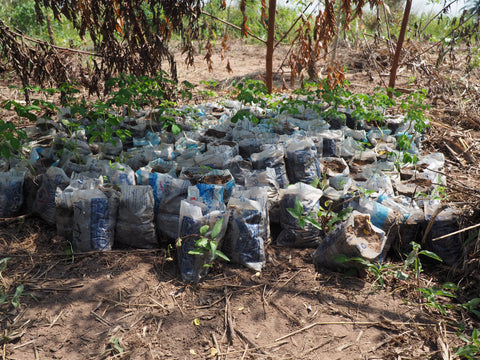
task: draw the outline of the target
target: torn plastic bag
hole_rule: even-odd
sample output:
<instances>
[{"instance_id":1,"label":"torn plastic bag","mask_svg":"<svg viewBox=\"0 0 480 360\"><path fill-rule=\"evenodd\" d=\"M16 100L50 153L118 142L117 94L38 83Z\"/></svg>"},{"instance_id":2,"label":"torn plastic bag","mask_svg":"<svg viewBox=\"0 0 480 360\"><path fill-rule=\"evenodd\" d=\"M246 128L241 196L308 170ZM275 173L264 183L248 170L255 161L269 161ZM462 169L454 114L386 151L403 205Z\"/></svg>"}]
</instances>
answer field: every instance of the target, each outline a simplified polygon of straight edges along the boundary
<instances>
[{"instance_id":1,"label":"torn plastic bag","mask_svg":"<svg viewBox=\"0 0 480 360\"><path fill-rule=\"evenodd\" d=\"M148 185L122 185L120 188L121 192L117 219L115 231L115 242L137 248L151 249L158 247L158 242L156 237L154 219L154 206L155 204L152 187Z\"/></svg>"},{"instance_id":2,"label":"torn plastic bag","mask_svg":"<svg viewBox=\"0 0 480 360\"><path fill-rule=\"evenodd\" d=\"M459 230L459 222L458 224L459 215L458 210L452 208L448 208L438 213L433 222L430 232L427 237L426 248L438 255L446 265L453 266L460 260L463 253L463 249L464 247L461 234L452 235L447 237L436 240L436 239Z\"/></svg>"},{"instance_id":3,"label":"torn plastic bag","mask_svg":"<svg viewBox=\"0 0 480 360\"><path fill-rule=\"evenodd\" d=\"M224 201L227 202L232 193L233 189L235 185L235 181L232 175L229 170L219 170L215 169L210 171L199 179L199 183L212 184L220 185L224 187L224 191L223 195L224 197Z\"/></svg>"},{"instance_id":4,"label":"torn plastic bag","mask_svg":"<svg viewBox=\"0 0 480 360\"><path fill-rule=\"evenodd\" d=\"M265 264L265 252L264 245L267 240L263 237L266 232L265 228L267 225L267 218L266 209L262 206L260 202L243 198L231 198L228 204L228 208L230 215L228 230L223 247L223 252L234 262L239 263L255 271L260 271Z\"/></svg>"},{"instance_id":5,"label":"torn plastic bag","mask_svg":"<svg viewBox=\"0 0 480 360\"><path fill-rule=\"evenodd\" d=\"M151 146L143 146L145 147L127 149L129 150L124 153L125 159L125 164L131 167L135 171L142 167L147 165L151 161L160 157L162 151Z\"/></svg>"},{"instance_id":6,"label":"torn plastic bag","mask_svg":"<svg viewBox=\"0 0 480 360\"><path fill-rule=\"evenodd\" d=\"M71 241L73 238L73 223L74 211L73 204L75 197L75 192L79 190L95 189L103 186L103 177L100 175L95 176L90 173L81 173L79 174L73 173L68 186L63 191L60 187L56 189L55 198L55 205L56 221L57 235L62 236Z\"/></svg>"},{"instance_id":7,"label":"torn plastic bag","mask_svg":"<svg viewBox=\"0 0 480 360\"><path fill-rule=\"evenodd\" d=\"M198 183L202 176L203 176L210 171L210 169L205 167L194 167L196 166L187 167L183 166L181 170L179 175L179 179L187 180L194 184Z\"/></svg>"},{"instance_id":8,"label":"torn plastic bag","mask_svg":"<svg viewBox=\"0 0 480 360\"><path fill-rule=\"evenodd\" d=\"M208 144L207 148L209 152L210 151L218 153L226 153L231 154L231 157L235 157L235 156L239 155L239 146L237 143L229 141L223 140L219 140Z\"/></svg>"},{"instance_id":9,"label":"torn plastic bag","mask_svg":"<svg viewBox=\"0 0 480 360\"><path fill-rule=\"evenodd\" d=\"M322 176L322 172L321 165L317 157L317 151L315 145L311 139L306 139L302 140L294 140L287 143L286 152L286 157L285 161L288 177L290 183L295 183L299 182L310 183L316 178L320 179Z\"/></svg>"},{"instance_id":10,"label":"torn plastic bag","mask_svg":"<svg viewBox=\"0 0 480 360\"><path fill-rule=\"evenodd\" d=\"M382 261L386 239L385 232L371 223L369 215L353 211L351 215L348 219L337 226L325 237L313 255L313 260L317 267L326 267L334 270L360 266L356 261L350 261L341 263L335 260L338 256L343 256L347 258L359 257L373 263Z\"/></svg>"},{"instance_id":11,"label":"torn plastic bag","mask_svg":"<svg viewBox=\"0 0 480 360\"><path fill-rule=\"evenodd\" d=\"M396 212L392 209L386 206L371 199L364 197L360 197L357 201L353 201L351 204L352 207L362 213L369 214L372 224L388 233L392 227L396 225L400 220L400 218Z\"/></svg>"},{"instance_id":12,"label":"torn plastic bag","mask_svg":"<svg viewBox=\"0 0 480 360\"><path fill-rule=\"evenodd\" d=\"M327 157L325 157L320 160L324 170L326 172L327 176L332 177L338 175L349 175L350 171L348 166L346 162L343 158Z\"/></svg>"},{"instance_id":13,"label":"torn plastic bag","mask_svg":"<svg viewBox=\"0 0 480 360\"><path fill-rule=\"evenodd\" d=\"M202 167L202 166L213 169L222 169L226 168L233 157L233 152L231 147L227 147L225 152L220 152L208 151L204 153L195 155L193 158L193 163L195 167Z\"/></svg>"},{"instance_id":14,"label":"torn plastic bag","mask_svg":"<svg viewBox=\"0 0 480 360\"><path fill-rule=\"evenodd\" d=\"M57 186L62 190L66 188L70 184L70 180L63 170L61 168L53 167L49 167L42 178L42 183L38 191L33 207L33 213L39 216L50 225L55 225L56 221L55 208L55 197Z\"/></svg>"},{"instance_id":15,"label":"torn plastic bag","mask_svg":"<svg viewBox=\"0 0 480 360\"><path fill-rule=\"evenodd\" d=\"M140 117L124 117L120 124L121 128L124 129L129 130L134 138L140 138L144 136L145 134L147 123L144 115Z\"/></svg>"},{"instance_id":16,"label":"torn plastic bag","mask_svg":"<svg viewBox=\"0 0 480 360\"><path fill-rule=\"evenodd\" d=\"M322 144L322 157L337 157L341 155L341 150L343 138L343 134L342 130L325 130L314 133L316 136L323 139Z\"/></svg>"},{"instance_id":17,"label":"torn plastic bag","mask_svg":"<svg viewBox=\"0 0 480 360\"><path fill-rule=\"evenodd\" d=\"M248 188L243 186L236 186L233 191L232 196L233 197L242 199L243 198L256 201L260 203L264 207L266 215L266 221L264 229L265 233L261 235L267 244L271 239L270 224L269 203L268 192L269 190L267 186L261 187L252 187Z\"/></svg>"},{"instance_id":18,"label":"torn plastic bag","mask_svg":"<svg viewBox=\"0 0 480 360\"><path fill-rule=\"evenodd\" d=\"M231 160L228 166L228 169L234 178L236 184L245 185L245 179L253 170L253 166L251 162L243 159L239 154Z\"/></svg>"},{"instance_id":19,"label":"torn plastic bag","mask_svg":"<svg viewBox=\"0 0 480 360\"><path fill-rule=\"evenodd\" d=\"M276 175L274 169L268 168L262 171L256 170L254 171L245 178L245 185L247 188L254 187L267 187L268 191L268 206L270 221L278 224L280 221L280 201L279 192L280 188L278 183L276 179Z\"/></svg>"},{"instance_id":20,"label":"torn plastic bag","mask_svg":"<svg viewBox=\"0 0 480 360\"><path fill-rule=\"evenodd\" d=\"M9 171L0 173L0 218L12 217L17 215L23 203L24 198L23 193L23 188L25 175L25 171L21 171L16 169L12 169Z\"/></svg>"},{"instance_id":21,"label":"torn plastic bag","mask_svg":"<svg viewBox=\"0 0 480 360\"><path fill-rule=\"evenodd\" d=\"M376 192L382 195L393 196L394 194L392 182L390 176L386 175L372 174L368 179L365 184L365 188Z\"/></svg>"},{"instance_id":22,"label":"torn plastic bag","mask_svg":"<svg viewBox=\"0 0 480 360\"><path fill-rule=\"evenodd\" d=\"M121 139L119 138L114 137L111 141L104 142L102 147L101 148L104 155L104 158L112 160L113 159L121 154L123 150L123 144Z\"/></svg>"},{"instance_id":23,"label":"torn plastic bag","mask_svg":"<svg viewBox=\"0 0 480 360\"><path fill-rule=\"evenodd\" d=\"M224 203L219 203L221 208L209 212L205 205L189 200L185 200L181 202L180 218L178 231L177 250L177 260L179 268L183 281L188 282L198 282L204 278L208 273L209 268L204 265L209 264L213 261L210 252L203 255L193 255L188 252L195 249L195 243L200 237L200 228L205 225L209 225L209 230L204 236L210 240L212 231L216 223L221 220L223 221L221 229L217 237L213 239L217 244L217 248L220 249L227 229L229 213L225 209Z\"/></svg>"},{"instance_id":24,"label":"torn plastic bag","mask_svg":"<svg viewBox=\"0 0 480 360\"><path fill-rule=\"evenodd\" d=\"M136 173L138 185L150 185L153 189L153 193L155 201L155 214L157 215L161 208L164 212L164 206L177 197L182 196L187 192L189 186L191 185L189 181L175 178L167 174L157 173L156 172L152 173L144 170L138 170Z\"/></svg>"},{"instance_id":25,"label":"torn plastic bag","mask_svg":"<svg viewBox=\"0 0 480 360\"><path fill-rule=\"evenodd\" d=\"M154 132L148 131L147 132L143 138L139 138L135 137L133 139L133 145L137 147L141 146L145 146L149 145L155 147L161 143L161 140L158 134Z\"/></svg>"},{"instance_id":26,"label":"torn plastic bag","mask_svg":"<svg viewBox=\"0 0 480 360\"><path fill-rule=\"evenodd\" d=\"M177 153L182 154L189 150L192 151L192 150L196 152L197 153L204 152L205 150L205 144L193 139L183 136L175 142L175 149Z\"/></svg>"},{"instance_id":27,"label":"torn plastic bag","mask_svg":"<svg viewBox=\"0 0 480 360\"><path fill-rule=\"evenodd\" d=\"M146 168L150 168L152 172L167 173L172 176L176 178L176 170L178 165L176 161L170 160L165 160L161 158L159 158L149 162Z\"/></svg>"},{"instance_id":28,"label":"torn plastic bag","mask_svg":"<svg viewBox=\"0 0 480 360\"><path fill-rule=\"evenodd\" d=\"M281 188L286 188L289 184L288 178L285 165L284 158L284 150L279 150L269 149L262 152L253 154L251 157L254 168L258 170L263 170L269 167L275 169L276 179L280 187Z\"/></svg>"},{"instance_id":29,"label":"torn plastic bag","mask_svg":"<svg viewBox=\"0 0 480 360\"><path fill-rule=\"evenodd\" d=\"M225 188L221 185L200 183L195 185L188 188L188 200L190 200L202 203L207 206L210 211L220 206L219 204L224 203L224 194Z\"/></svg>"},{"instance_id":30,"label":"torn plastic bag","mask_svg":"<svg viewBox=\"0 0 480 360\"><path fill-rule=\"evenodd\" d=\"M295 208L295 204L297 197L303 205L303 215L307 215L311 213L316 213L320 207L320 199L324 193L320 190L304 183L298 183L280 191L280 218L282 230L277 238L276 242L279 246L302 247L314 247L318 246L322 239L323 231L307 223L303 229L299 226L298 219L296 219L286 210L289 208Z\"/></svg>"},{"instance_id":31,"label":"torn plastic bag","mask_svg":"<svg viewBox=\"0 0 480 360\"><path fill-rule=\"evenodd\" d=\"M111 250L114 240L115 226L119 201L119 193L111 189L105 189L102 192L99 188L89 190L80 190L76 191L73 203L74 210L73 225L73 239L72 244L75 251L88 251Z\"/></svg>"},{"instance_id":32,"label":"torn plastic bag","mask_svg":"<svg viewBox=\"0 0 480 360\"><path fill-rule=\"evenodd\" d=\"M127 165L117 162L113 163L109 162L102 162L102 169L103 173L106 177L106 183L108 184L120 186L121 185L135 185L135 172Z\"/></svg>"}]
</instances>

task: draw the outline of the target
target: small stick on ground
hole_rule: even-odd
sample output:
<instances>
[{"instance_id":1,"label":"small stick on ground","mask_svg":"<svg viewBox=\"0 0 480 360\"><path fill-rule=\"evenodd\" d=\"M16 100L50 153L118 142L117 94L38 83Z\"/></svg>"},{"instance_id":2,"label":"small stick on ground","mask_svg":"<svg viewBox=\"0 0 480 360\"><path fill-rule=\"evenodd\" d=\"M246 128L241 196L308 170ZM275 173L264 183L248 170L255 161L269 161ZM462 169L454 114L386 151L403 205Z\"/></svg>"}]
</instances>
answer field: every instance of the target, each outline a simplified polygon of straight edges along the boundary
<instances>
[{"instance_id":1,"label":"small stick on ground","mask_svg":"<svg viewBox=\"0 0 480 360\"><path fill-rule=\"evenodd\" d=\"M366 326L380 326L384 327L384 325L381 321L373 322L368 321L362 322L357 322L351 321L353 322L343 321L334 321L330 322L316 322L297 330L276 339L275 341L280 341L310 329L316 326L325 325L345 325ZM402 326L400 325L411 326L435 326L437 325L432 323L398 322L390 322L389 325L395 325Z\"/></svg>"},{"instance_id":2,"label":"small stick on ground","mask_svg":"<svg viewBox=\"0 0 480 360\"><path fill-rule=\"evenodd\" d=\"M302 323L289 309L284 308L272 300L270 300L269 303L274 307L289 320L295 324L301 327Z\"/></svg>"},{"instance_id":3,"label":"small stick on ground","mask_svg":"<svg viewBox=\"0 0 480 360\"><path fill-rule=\"evenodd\" d=\"M262 354L267 355L268 355L263 349L250 339L240 330L237 328L235 328L235 331L239 336L246 344L251 346L255 349L258 349Z\"/></svg>"},{"instance_id":4,"label":"small stick on ground","mask_svg":"<svg viewBox=\"0 0 480 360\"><path fill-rule=\"evenodd\" d=\"M225 299L226 307L225 309L226 313L227 329L227 333L228 341L230 345L233 345L233 341L235 338L235 333L234 329L232 316L231 311L230 300L231 294L227 294L227 291L225 287L225 292L226 294Z\"/></svg>"},{"instance_id":5,"label":"small stick on ground","mask_svg":"<svg viewBox=\"0 0 480 360\"><path fill-rule=\"evenodd\" d=\"M216 359L220 358L219 357L219 353L220 355L221 350L219 346L218 342L214 333L212 332L211 334L216 351L217 349Z\"/></svg>"}]
</instances>

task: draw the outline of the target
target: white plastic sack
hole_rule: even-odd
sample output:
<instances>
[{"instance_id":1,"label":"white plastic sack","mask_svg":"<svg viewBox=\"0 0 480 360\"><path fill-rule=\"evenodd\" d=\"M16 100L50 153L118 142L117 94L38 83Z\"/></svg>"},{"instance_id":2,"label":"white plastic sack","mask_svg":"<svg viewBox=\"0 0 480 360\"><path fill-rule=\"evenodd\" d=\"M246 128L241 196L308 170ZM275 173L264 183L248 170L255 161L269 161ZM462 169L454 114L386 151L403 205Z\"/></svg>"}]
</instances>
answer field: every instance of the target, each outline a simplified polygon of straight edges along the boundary
<instances>
[{"instance_id":1,"label":"white plastic sack","mask_svg":"<svg viewBox=\"0 0 480 360\"><path fill-rule=\"evenodd\" d=\"M42 184L38 191L33 207L33 212L39 216L50 225L56 225L55 202L55 196L57 187L63 190L70 184L70 180L61 168L54 167L50 167L43 176L42 180Z\"/></svg>"},{"instance_id":2,"label":"white plastic sack","mask_svg":"<svg viewBox=\"0 0 480 360\"><path fill-rule=\"evenodd\" d=\"M23 203L23 187L25 175L25 172L13 169L9 171L0 173L0 218L11 217L16 215L20 209Z\"/></svg>"},{"instance_id":3,"label":"white plastic sack","mask_svg":"<svg viewBox=\"0 0 480 360\"><path fill-rule=\"evenodd\" d=\"M239 263L255 271L260 271L265 263L265 254L264 245L267 240L266 236L267 232L266 228L268 225L268 215L266 208L260 202L244 198L231 198L228 204L228 208L230 215L228 230L223 248L226 255L234 262Z\"/></svg>"},{"instance_id":4,"label":"white plastic sack","mask_svg":"<svg viewBox=\"0 0 480 360\"><path fill-rule=\"evenodd\" d=\"M224 205L222 209L212 211L208 211L207 207L198 203L184 200L181 204L180 219L178 231L177 252L177 257L179 269L183 280L187 282L197 282L204 278L208 273L209 267L203 266L212 261L211 254L199 255L193 255L188 253L195 248L195 243L199 238L200 228L205 225L209 225L209 230L205 236L210 239L212 229L219 220L223 219L222 227L220 232L214 240L217 244L217 248L220 249L227 228L229 215Z\"/></svg>"},{"instance_id":5,"label":"white plastic sack","mask_svg":"<svg viewBox=\"0 0 480 360\"><path fill-rule=\"evenodd\" d=\"M124 185L120 187L121 192L115 232L116 235L115 239L118 243L131 246L137 248L149 249L158 247L158 242L156 237L154 221L154 199L152 186L144 185Z\"/></svg>"},{"instance_id":6,"label":"white plastic sack","mask_svg":"<svg viewBox=\"0 0 480 360\"><path fill-rule=\"evenodd\" d=\"M118 192L111 190L102 191L98 189L92 189L90 190L78 190L75 194L73 205L74 209L73 226L73 239L72 243L75 251L82 251L111 250L114 240L115 226L119 200L119 196Z\"/></svg>"},{"instance_id":7,"label":"white plastic sack","mask_svg":"<svg viewBox=\"0 0 480 360\"><path fill-rule=\"evenodd\" d=\"M279 235L276 242L279 246L302 247L316 247L322 240L323 231L318 229L307 223L303 229L298 225L298 220L291 216L287 210L289 208L295 208L295 203L297 198L300 200L304 208L303 215L318 211L320 207L319 201L323 194L321 190L303 183L298 183L280 191L280 222L283 230Z\"/></svg>"},{"instance_id":8,"label":"white plastic sack","mask_svg":"<svg viewBox=\"0 0 480 360\"><path fill-rule=\"evenodd\" d=\"M263 170L269 167L275 169L276 179L280 187L281 188L286 188L289 184L288 178L285 166L284 157L284 151L280 149L278 150L268 149L260 153L256 153L251 155L252 162L255 169L259 170Z\"/></svg>"},{"instance_id":9,"label":"white plastic sack","mask_svg":"<svg viewBox=\"0 0 480 360\"><path fill-rule=\"evenodd\" d=\"M371 262L381 262L386 242L385 232L371 223L369 215L354 211L348 219L337 226L325 237L313 255L314 262L317 266L326 267L333 269L353 267L359 264L354 262L340 263L334 259L342 254L348 258L359 257Z\"/></svg>"}]
</instances>

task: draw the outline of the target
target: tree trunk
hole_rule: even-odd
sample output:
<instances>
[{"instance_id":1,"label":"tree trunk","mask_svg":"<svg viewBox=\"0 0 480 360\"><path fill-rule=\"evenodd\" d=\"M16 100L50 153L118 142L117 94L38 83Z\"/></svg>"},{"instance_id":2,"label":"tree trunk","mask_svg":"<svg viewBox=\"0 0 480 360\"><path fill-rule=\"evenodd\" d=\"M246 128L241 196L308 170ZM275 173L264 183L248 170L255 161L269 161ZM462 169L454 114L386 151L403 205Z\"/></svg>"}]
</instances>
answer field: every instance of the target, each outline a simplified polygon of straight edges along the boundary
<instances>
[{"instance_id":1,"label":"tree trunk","mask_svg":"<svg viewBox=\"0 0 480 360\"><path fill-rule=\"evenodd\" d=\"M276 0L269 0L268 28L268 32L266 48L266 84L269 94L271 94L273 90L273 56L275 41L275 28L276 6Z\"/></svg>"},{"instance_id":2,"label":"tree trunk","mask_svg":"<svg viewBox=\"0 0 480 360\"><path fill-rule=\"evenodd\" d=\"M393 89L395 86L396 76L402 49L409 17L410 12L412 3L412 0L407 0L405 7L404 14L398 39L393 61L392 67L390 73L389 88ZM391 91L387 92L391 98L393 95Z\"/></svg>"},{"instance_id":3,"label":"tree trunk","mask_svg":"<svg viewBox=\"0 0 480 360\"><path fill-rule=\"evenodd\" d=\"M54 33L53 32L51 21L49 14L47 13L46 15L47 27L50 43L50 44L55 45Z\"/></svg>"}]
</instances>

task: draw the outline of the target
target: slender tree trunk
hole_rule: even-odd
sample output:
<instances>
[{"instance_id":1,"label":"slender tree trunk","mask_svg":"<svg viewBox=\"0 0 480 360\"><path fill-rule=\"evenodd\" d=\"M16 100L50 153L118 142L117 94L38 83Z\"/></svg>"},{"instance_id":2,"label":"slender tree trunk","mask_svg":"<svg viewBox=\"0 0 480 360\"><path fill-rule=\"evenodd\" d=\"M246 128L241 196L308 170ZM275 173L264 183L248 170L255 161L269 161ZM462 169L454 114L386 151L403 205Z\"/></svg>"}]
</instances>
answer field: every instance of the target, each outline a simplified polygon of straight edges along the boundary
<instances>
[{"instance_id":1,"label":"slender tree trunk","mask_svg":"<svg viewBox=\"0 0 480 360\"><path fill-rule=\"evenodd\" d=\"M50 43L53 45L55 45L55 42L53 30L50 17L48 13L46 15L47 28L49 36Z\"/></svg>"},{"instance_id":2,"label":"slender tree trunk","mask_svg":"<svg viewBox=\"0 0 480 360\"><path fill-rule=\"evenodd\" d=\"M412 3L412 0L407 0L406 3L400 31L394 56L392 67L390 73L389 88L393 89L395 86L396 76L402 49L409 17L410 12ZM393 95L391 91L389 91L389 96L392 97Z\"/></svg>"},{"instance_id":3,"label":"slender tree trunk","mask_svg":"<svg viewBox=\"0 0 480 360\"><path fill-rule=\"evenodd\" d=\"M275 28L276 6L276 0L269 0L268 28L268 32L266 48L266 84L269 94L271 94L273 90L273 57L275 41Z\"/></svg>"}]
</instances>

